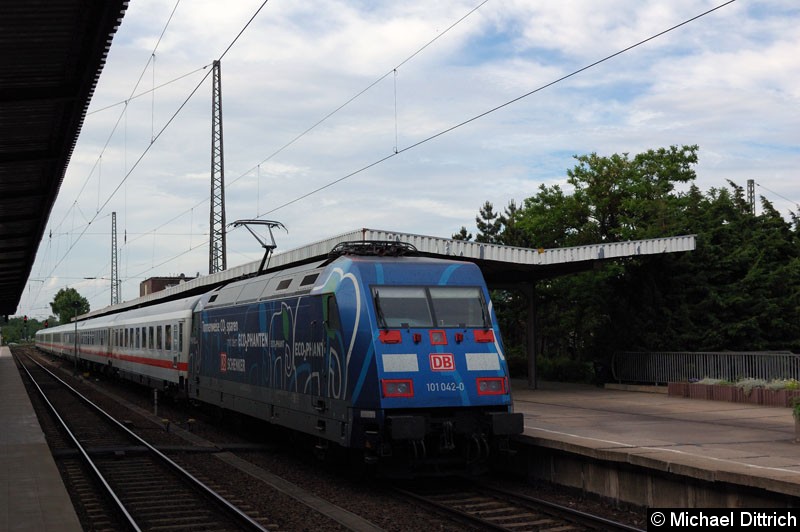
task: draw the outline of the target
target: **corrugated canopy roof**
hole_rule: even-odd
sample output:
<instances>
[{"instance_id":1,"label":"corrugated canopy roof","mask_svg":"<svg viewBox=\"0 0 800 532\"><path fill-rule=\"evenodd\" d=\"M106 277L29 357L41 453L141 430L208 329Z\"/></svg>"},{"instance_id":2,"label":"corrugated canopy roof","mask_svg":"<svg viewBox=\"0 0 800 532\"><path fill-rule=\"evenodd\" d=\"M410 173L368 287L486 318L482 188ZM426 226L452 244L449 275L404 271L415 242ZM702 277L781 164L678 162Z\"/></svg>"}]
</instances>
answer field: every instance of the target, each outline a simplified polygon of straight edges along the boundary
<instances>
[{"instance_id":1,"label":"corrugated canopy roof","mask_svg":"<svg viewBox=\"0 0 800 532\"><path fill-rule=\"evenodd\" d=\"M0 149L0 316L15 313L42 238L94 89L100 74L113 36L127 8L128 0L1 0L0 5Z\"/></svg>"},{"instance_id":2,"label":"corrugated canopy roof","mask_svg":"<svg viewBox=\"0 0 800 532\"><path fill-rule=\"evenodd\" d=\"M480 268L490 288L506 287L584 270L592 267L596 262L610 259L692 251L696 245L696 235L686 235L637 241L611 242L582 246L551 249L534 249L466 241L376 229L363 228L284 252L275 253L269 260L266 271L280 270L324 259L334 246L342 242L365 240L404 242L412 244L422 255L475 262ZM154 304L211 290L226 283L255 275L259 271L260 261L255 261L215 273L195 278L176 286L116 305L91 311L83 317L93 317Z\"/></svg>"}]
</instances>

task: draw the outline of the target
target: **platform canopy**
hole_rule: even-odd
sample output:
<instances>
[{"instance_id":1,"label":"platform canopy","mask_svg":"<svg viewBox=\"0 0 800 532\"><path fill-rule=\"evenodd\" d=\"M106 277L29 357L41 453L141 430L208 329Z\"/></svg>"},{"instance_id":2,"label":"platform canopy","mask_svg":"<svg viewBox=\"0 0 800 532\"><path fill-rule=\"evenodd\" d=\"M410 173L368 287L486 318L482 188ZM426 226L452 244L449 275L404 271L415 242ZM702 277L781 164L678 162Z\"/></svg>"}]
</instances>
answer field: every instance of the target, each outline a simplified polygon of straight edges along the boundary
<instances>
[{"instance_id":1,"label":"platform canopy","mask_svg":"<svg viewBox=\"0 0 800 532\"><path fill-rule=\"evenodd\" d=\"M113 36L127 8L127 0L1 0L0 5L0 159L0 315L14 314L31 270L50 215Z\"/></svg>"},{"instance_id":2,"label":"platform canopy","mask_svg":"<svg viewBox=\"0 0 800 532\"><path fill-rule=\"evenodd\" d=\"M530 283L540 279L562 275L591 268L596 262L610 259L691 251L696 248L695 235L691 235L623 242L614 242L582 246L551 249L534 249L449 239L445 238L365 228L332 237L295 249L277 253L271 256L266 267L266 271L274 271L324 259L333 248L341 242L370 240L406 242L412 244L422 255L474 262L480 267L489 287L505 287L518 283ZM232 281L257 274L261 261L255 261L210 275L202 276L158 292L113 306L93 311L83 317L96 316L204 292Z\"/></svg>"}]
</instances>

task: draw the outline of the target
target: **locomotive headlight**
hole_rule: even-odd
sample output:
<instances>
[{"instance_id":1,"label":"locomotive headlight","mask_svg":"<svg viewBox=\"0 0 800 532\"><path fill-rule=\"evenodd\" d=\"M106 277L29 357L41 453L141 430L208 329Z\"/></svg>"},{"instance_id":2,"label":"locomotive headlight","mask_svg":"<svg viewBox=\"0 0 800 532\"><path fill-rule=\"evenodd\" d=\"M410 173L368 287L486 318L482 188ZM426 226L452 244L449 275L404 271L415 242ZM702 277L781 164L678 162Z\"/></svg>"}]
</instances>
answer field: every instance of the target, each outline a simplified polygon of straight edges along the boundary
<instances>
[{"instance_id":1,"label":"locomotive headlight","mask_svg":"<svg viewBox=\"0 0 800 532\"><path fill-rule=\"evenodd\" d=\"M383 394L384 397L413 397L414 393L412 380L408 379L391 379L393 380L384 379L381 381Z\"/></svg>"},{"instance_id":2,"label":"locomotive headlight","mask_svg":"<svg viewBox=\"0 0 800 532\"><path fill-rule=\"evenodd\" d=\"M506 393L505 388L505 379L501 377L497 378L480 378L476 379L477 385L477 390L479 395L498 395Z\"/></svg>"}]
</instances>

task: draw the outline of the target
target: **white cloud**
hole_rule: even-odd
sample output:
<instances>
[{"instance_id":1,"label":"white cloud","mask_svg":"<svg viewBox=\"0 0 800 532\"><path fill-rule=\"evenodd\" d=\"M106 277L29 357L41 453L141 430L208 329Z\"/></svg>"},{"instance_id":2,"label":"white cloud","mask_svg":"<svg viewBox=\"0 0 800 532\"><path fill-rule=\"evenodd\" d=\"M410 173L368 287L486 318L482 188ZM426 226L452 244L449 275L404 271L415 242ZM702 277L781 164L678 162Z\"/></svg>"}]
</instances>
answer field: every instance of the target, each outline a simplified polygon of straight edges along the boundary
<instances>
[{"instance_id":1,"label":"white cloud","mask_svg":"<svg viewBox=\"0 0 800 532\"><path fill-rule=\"evenodd\" d=\"M784 213L800 199L795 169L800 165L798 24L800 11L795 1L736 2L657 39L433 139L427 139L718 5L714 1L488 1L448 32L449 27L481 2L451 0L444 2L269 2L222 60L227 221L259 215L284 222L290 233L275 232L283 251L362 227L449 236L463 225L475 234L474 219L484 201L492 201L498 211L535 194L540 184L563 183L573 155L631 153L674 144L700 144L699 185L703 188L756 179L762 192ZM117 212L123 299L135 298L142 277L207 271L211 89L205 66L220 56L263 2L259 0L181 2L153 57L151 53L175 4L172 0L139 0L132 2L115 39L77 145L50 220L54 235L43 242L31 277L47 282L33 282L20 303L20 312L43 317L56 290L73 285L97 308L109 302L108 281L83 277L110 277L110 212ZM260 259L262 250L245 230L228 234L228 266ZM308 133L300 134L375 82L371 88ZM437 36L437 40L405 63L411 55Z\"/></svg>"}]
</instances>

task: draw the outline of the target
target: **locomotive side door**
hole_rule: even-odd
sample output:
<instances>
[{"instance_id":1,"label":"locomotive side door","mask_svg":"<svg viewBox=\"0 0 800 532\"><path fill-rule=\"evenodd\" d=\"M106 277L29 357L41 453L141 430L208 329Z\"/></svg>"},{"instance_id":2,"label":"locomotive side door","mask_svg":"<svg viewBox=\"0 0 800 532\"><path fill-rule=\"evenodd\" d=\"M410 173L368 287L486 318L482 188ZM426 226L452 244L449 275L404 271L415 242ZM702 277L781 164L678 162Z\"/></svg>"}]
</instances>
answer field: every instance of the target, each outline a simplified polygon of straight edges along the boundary
<instances>
[{"instance_id":1,"label":"locomotive side door","mask_svg":"<svg viewBox=\"0 0 800 532\"><path fill-rule=\"evenodd\" d=\"M345 355L340 348L341 344L341 323L335 293L323 294L323 320L325 336L325 348L324 371L322 378L323 397L336 397L341 398L341 387L344 382L344 362L341 358Z\"/></svg>"}]
</instances>

